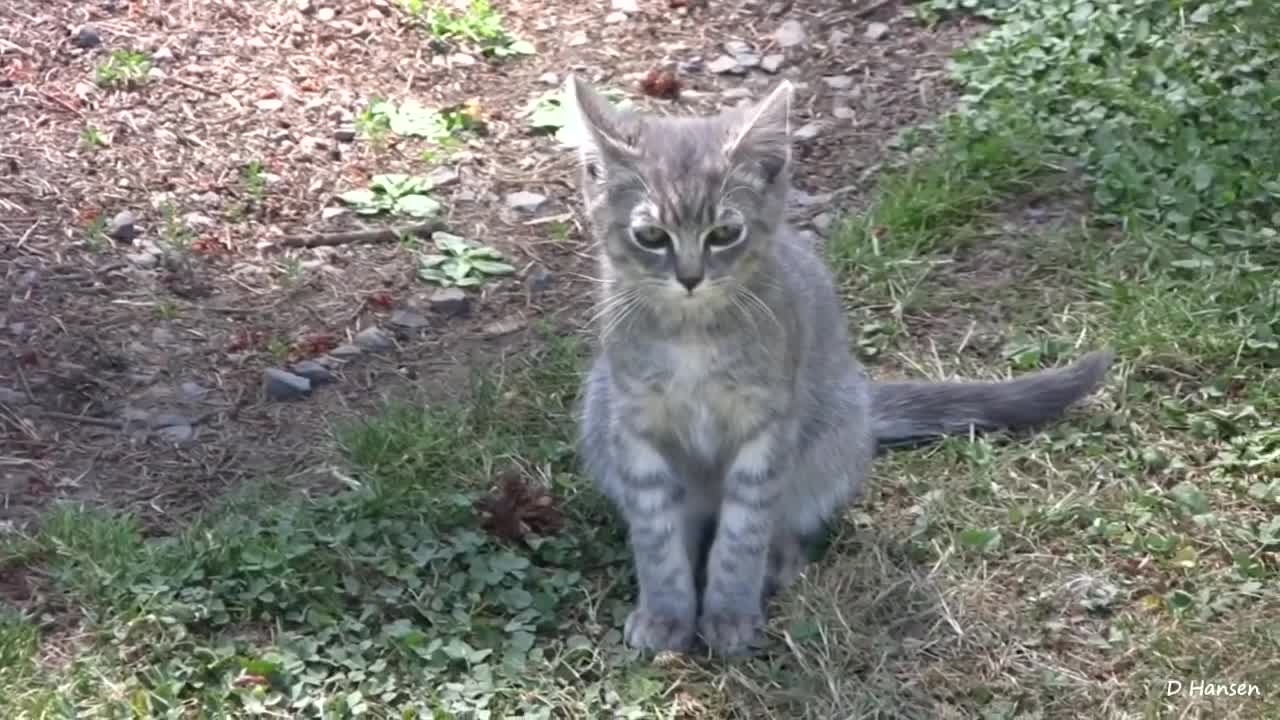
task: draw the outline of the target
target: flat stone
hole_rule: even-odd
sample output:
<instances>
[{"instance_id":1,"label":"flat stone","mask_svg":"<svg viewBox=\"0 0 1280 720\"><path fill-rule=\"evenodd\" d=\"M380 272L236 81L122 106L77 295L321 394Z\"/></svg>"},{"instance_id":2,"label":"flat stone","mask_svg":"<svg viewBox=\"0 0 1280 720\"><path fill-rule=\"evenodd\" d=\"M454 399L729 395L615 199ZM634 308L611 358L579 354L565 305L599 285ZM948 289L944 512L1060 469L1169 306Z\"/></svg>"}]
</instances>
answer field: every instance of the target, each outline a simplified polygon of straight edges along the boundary
<instances>
[{"instance_id":1,"label":"flat stone","mask_svg":"<svg viewBox=\"0 0 1280 720\"><path fill-rule=\"evenodd\" d=\"M761 60L760 67L763 71L773 74L778 72L785 60L785 56L781 54L772 54L766 56Z\"/></svg>"},{"instance_id":2,"label":"flat stone","mask_svg":"<svg viewBox=\"0 0 1280 720\"><path fill-rule=\"evenodd\" d=\"M353 339L354 343L362 349L371 352L379 352L391 350L395 347L394 337L374 325L359 332Z\"/></svg>"},{"instance_id":3,"label":"flat stone","mask_svg":"<svg viewBox=\"0 0 1280 720\"><path fill-rule=\"evenodd\" d=\"M825 235L828 230L834 221L834 215L829 212L824 212L814 217L812 223L815 229L820 233Z\"/></svg>"},{"instance_id":4,"label":"flat stone","mask_svg":"<svg viewBox=\"0 0 1280 720\"><path fill-rule=\"evenodd\" d=\"M627 17L626 13L617 11L609 13L605 16L604 20L606 24L618 24L626 21Z\"/></svg>"},{"instance_id":5,"label":"flat stone","mask_svg":"<svg viewBox=\"0 0 1280 720\"><path fill-rule=\"evenodd\" d=\"M740 67L747 69L757 67L761 64L761 60L759 56L753 53L747 52L734 54L734 59Z\"/></svg>"},{"instance_id":6,"label":"flat stone","mask_svg":"<svg viewBox=\"0 0 1280 720\"><path fill-rule=\"evenodd\" d=\"M723 74L742 75L748 71L739 65L738 61L733 57L725 55L721 55L711 61L707 65L707 70L715 74Z\"/></svg>"},{"instance_id":7,"label":"flat stone","mask_svg":"<svg viewBox=\"0 0 1280 720\"><path fill-rule=\"evenodd\" d=\"M722 47L725 53L731 56L752 52L753 48L746 42L734 40L722 42Z\"/></svg>"},{"instance_id":8,"label":"flat stone","mask_svg":"<svg viewBox=\"0 0 1280 720\"><path fill-rule=\"evenodd\" d=\"M124 210L115 215L105 230L106 234L113 239L123 242L127 242L138 236L136 225L137 220L135 214L129 210Z\"/></svg>"},{"instance_id":9,"label":"flat stone","mask_svg":"<svg viewBox=\"0 0 1280 720\"><path fill-rule=\"evenodd\" d=\"M618 11L629 14L634 14L640 11L637 0L611 0L611 6L612 10Z\"/></svg>"},{"instance_id":10,"label":"flat stone","mask_svg":"<svg viewBox=\"0 0 1280 720\"><path fill-rule=\"evenodd\" d=\"M852 86L853 80L852 76L841 75L836 76L824 76L822 79L827 86L834 90L845 90Z\"/></svg>"},{"instance_id":11,"label":"flat stone","mask_svg":"<svg viewBox=\"0 0 1280 720\"><path fill-rule=\"evenodd\" d=\"M424 328L430 325L430 321L424 316L411 310L395 310L389 319L389 324L411 330Z\"/></svg>"},{"instance_id":12,"label":"flat stone","mask_svg":"<svg viewBox=\"0 0 1280 720\"><path fill-rule=\"evenodd\" d=\"M345 343L336 347L327 354L340 360L346 360L362 354L362 348L354 344L349 343Z\"/></svg>"},{"instance_id":13,"label":"flat stone","mask_svg":"<svg viewBox=\"0 0 1280 720\"><path fill-rule=\"evenodd\" d=\"M511 209L528 214L534 214L546 203L547 197L541 194L525 191L518 191L505 196L505 202Z\"/></svg>"},{"instance_id":14,"label":"flat stone","mask_svg":"<svg viewBox=\"0 0 1280 720\"><path fill-rule=\"evenodd\" d=\"M18 406L27 404L28 399L25 394L11 388L4 387L0 387L0 404L11 406Z\"/></svg>"},{"instance_id":15,"label":"flat stone","mask_svg":"<svg viewBox=\"0 0 1280 720\"><path fill-rule=\"evenodd\" d=\"M832 115L838 119L845 120L852 120L856 115L856 111L849 107L841 105L838 105L833 108Z\"/></svg>"},{"instance_id":16,"label":"flat stone","mask_svg":"<svg viewBox=\"0 0 1280 720\"><path fill-rule=\"evenodd\" d=\"M477 63L476 57L466 53L456 53L449 55L449 62L454 65L463 66L471 66Z\"/></svg>"},{"instance_id":17,"label":"flat stone","mask_svg":"<svg viewBox=\"0 0 1280 720\"><path fill-rule=\"evenodd\" d=\"M157 435L166 441L178 445L186 444L193 440L195 435L195 430L193 426L188 424L180 424L166 426L159 428L155 431Z\"/></svg>"},{"instance_id":18,"label":"flat stone","mask_svg":"<svg viewBox=\"0 0 1280 720\"><path fill-rule=\"evenodd\" d=\"M349 208L339 207L324 207L321 212L321 218L325 221L329 221L350 214Z\"/></svg>"},{"instance_id":19,"label":"flat stone","mask_svg":"<svg viewBox=\"0 0 1280 720\"><path fill-rule=\"evenodd\" d=\"M184 397L189 400L200 400L207 396L209 390L196 382L188 381L182 383L180 387L181 392Z\"/></svg>"},{"instance_id":20,"label":"flat stone","mask_svg":"<svg viewBox=\"0 0 1280 720\"><path fill-rule=\"evenodd\" d=\"M811 122L804 125L795 131L793 136L800 141L815 139L821 132L823 125L817 122Z\"/></svg>"},{"instance_id":21,"label":"flat stone","mask_svg":"<svg viewBox=\"0 0 1280 720\"><path fill-rule=\"evenodd\" d=\"M441 166L432 170L425 176L427 181L432 189L447 187L455 184L459 181L460 177L458 172L455 168L447 166Z\"/></svg>"},{"instance_id":22,"label":"flat stone","mask_svg":"<svg viewBox=\"0 0 1280 720\"><path fill-rule=\"evenodd\" d=\"M161 47L152 54L151 58L154 62L161 63L171 62L174 58L174 53L169 47Z\"/></svg>"},{"instance_id":23,"label":"flat stone","mask_svg":"<svg viewBox=\"0 0 1280 720\"><path fill-rule=\"evenodd\" d=\"M269 112L278 110L282 108L284 104L284 100L277 98L267 98L256 101L256 107L260 110Z\"/></svg>"},{"instance_id":24,"label":"flat stone","mask_svg":"<svg viewBox=\"0 0 1280 720\"><path fill-rule=\"evenodd\" d=\"M333 8L327 7L317 9L315 16L319 21L326 22L333 20L336 16L336 12Z\"/></svg>"},{"instance_id":25,"label":"flat stone","mask_svg":"<svg viewBox=\"0 0 1280 720\"><path fill-rule=\"evenodd\" d=\"M85 49L96 47L100 45L102 41L100 32L94 25L81 25L72 38L72 43L77 47Z\"/></svg>"},{"instance_id":26,"label":"flat stone","mask_svg":"<svg viewBox=\"0 0 1280 720\"><path fill-rule=\"evenodd\" d=\"M552 72L548 72L539 76L539 81L544 84L551 86L557 86L560 82L556 73Z\"/></svg>"},{"instance_id":27,"label":"flat stone","mask_svg":"<svg viewBox=\"0 0 1280 720\"><path fill-rule=\"evenodd\" d=\"M290 368L292 374L305 378L310 382L313 387L333 382L335 378L333 374L329 368L319 362L312 360L304 360L294 364Z\"/></svg>"},{"instance_id":28,"label":"flat stone","mask_svg":"<svg viewBox=\"0 0 1280 720\"><path fill-rule=\"evenodd\" d=\"M268 399L276 401L294 400L304 398L311 394L312 386L310 379L276 368L270 368L264 371L264 394Z\"/></svg>"},{"instance_id":29,"label":"flat stone","mask_svg":"<svg viewBox=\"0 0 1280 720\"><path fill-rule=\"evenodd\" d=\"M774 33L774 38L780 47L789 48L803 44L807 39L807 32L803 24L796 20L787 20L782 23Z\"/></svg>"},{"instance_id":30,"label":"flat stone","mask_svg":"<svg viewBox=\"0 0 1280 720\"><path fill-rule=\"evenodd\" d=\"M450 317L460 317L469 315L471 300L464 290L455 287L441 289L432 294L429 300L430 309Z\"/></svg>"},{"instance_id":31,"label":"flat stone","mask_svg":"<svg viewBox=\"0 0 1280 720\"><path fill-rule=\"evenodd\" d=\"M521 318L506 318L486 325L483 329L483 333L489 337L497 337L507 335L518 331L526 327L527 323Z\"/></svg>"},{"instance_id":32,"label":"flat stone","mask_svg":"<svg viewBox=\"0 0 1280 720\"><path fill-rule=\"evenodd\" d=\"M333 135L335 140L339 142L348 143L353 142L356 138L357 134L354 127L340 127L334 131Z\"/></svg>"},{"instance_id":33,"label":"flat stone","mask_svg":"<svg viewBox=\"0 0 1280 720\"><path fill-rule=\"evenodd\" d=\"M868 24L864 32L864 37L870 40L876 41L885 37L889 32L890 28L887 24L880 22L873 22Z\"/></svg>"}]
</instances>

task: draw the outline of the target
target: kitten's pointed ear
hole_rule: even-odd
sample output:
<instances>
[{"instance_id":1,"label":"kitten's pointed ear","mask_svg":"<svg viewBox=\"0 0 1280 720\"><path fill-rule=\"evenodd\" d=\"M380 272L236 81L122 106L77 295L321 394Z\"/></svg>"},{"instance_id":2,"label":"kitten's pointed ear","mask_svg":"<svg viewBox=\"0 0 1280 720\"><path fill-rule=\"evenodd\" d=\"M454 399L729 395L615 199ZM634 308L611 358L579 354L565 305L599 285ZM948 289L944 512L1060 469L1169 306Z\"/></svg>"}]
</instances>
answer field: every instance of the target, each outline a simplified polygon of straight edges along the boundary
<instances>
[{"instance_id":1,"label":"kitten's pointed ear","mask_svg":"<svg viewBox=\"0 0 1280 720\"><path fill-rule=\"evenodd\" d=\"M760 165L768 180L772 181L788 166L791 156L790 113L794 86L788 81L784 80L759 103L740 114L730 126L724 149L726 156L741 156L754 158Z\"/></svg>"},{"instance_id":2,"label":"kitten's pointed ear","mask_svg":"<svg viewBox=\"0 0 1280 720\"><path fill-rule=\"evenodd\" d=\"M571 73L565 81L564 96L572 114L579 124L577 143L582 162L590 168L592 163L601 162L605 164L626 162L637 157L636 140L634 130L618 110L585 82Z\"/></svg>"}]
</instances>

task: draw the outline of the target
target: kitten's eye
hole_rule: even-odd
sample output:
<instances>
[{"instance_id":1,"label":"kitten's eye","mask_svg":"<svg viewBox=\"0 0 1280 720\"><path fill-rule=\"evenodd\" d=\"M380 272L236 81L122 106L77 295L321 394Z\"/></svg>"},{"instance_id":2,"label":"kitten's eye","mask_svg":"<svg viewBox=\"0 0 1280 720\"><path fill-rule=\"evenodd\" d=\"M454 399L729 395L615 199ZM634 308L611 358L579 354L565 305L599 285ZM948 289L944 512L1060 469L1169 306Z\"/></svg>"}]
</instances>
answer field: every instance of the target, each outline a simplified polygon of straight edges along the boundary
<instances>
[{"instance_id":1,"label":"kitten's eye","mask_svg":"<svg viewBox=\"0 0 1280 720\"><path fill-rule=\"evenodd\" d=\"M631 228L632 236L635 242L643 248L652 251L663 250L671 245L671 237L666 231L656 225L646 225Z\"/></svg>"},{"instance_id":2,"label":"kitten's eye","mask_svg":"<svg viewBox=\"0 0 1280 720\"><path fill-rule=\"evenodd\" d=\"M725 248L734 245L742 239L745 229L741 224L728 224L717 226L706 233L703 240L709 247L716 248Z\"/></svg>"}]
</instances>

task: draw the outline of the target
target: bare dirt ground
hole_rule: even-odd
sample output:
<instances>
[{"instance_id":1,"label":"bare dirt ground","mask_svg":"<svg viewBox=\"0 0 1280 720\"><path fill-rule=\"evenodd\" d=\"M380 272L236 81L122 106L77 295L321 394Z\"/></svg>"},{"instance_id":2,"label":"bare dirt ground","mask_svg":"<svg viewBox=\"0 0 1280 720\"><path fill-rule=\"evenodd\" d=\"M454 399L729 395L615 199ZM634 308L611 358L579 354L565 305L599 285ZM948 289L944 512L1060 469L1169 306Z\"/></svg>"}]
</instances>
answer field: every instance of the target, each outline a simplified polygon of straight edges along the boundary
<instances>
[{"instance_id":1,"label":"bare dirt ground","mask_svg":"<svg viewBox=\"0 0 1280 720\"><path fill-rule=\"evenodd\" d=\"M336 480L332 425L373 413L389 398L428 401L450 394L470 367L522 349L539 321L580 328L591 300L590 246L578 216L573 157L548 136L533 134L523 112L572 70L657 112L705 113L759 96L785 76L797 84L798 149L796 222L819 233L841 212L857 208L893 135L932 116L946 100L945 61L978 27L957 22L925 29L896 1L778 3L712 0L707 6L671 0L494 3L508 32L535 45L536 55L489 61L464 43L439 43L390 0L150 1L47 2L12 0L0 6L0 378L0 527L24 527L57 499L137 512L162 533L251 479L270 476L299 491L322 491ZM380 173L433 174L449 181L433 191L450 231L500 249L519 272L470 291L465 314L440 313L407 248L397 244L294 248L283 243L290 235L360 226L335 198ZM422 143L393 137L379 143L346 134L372 97L444 108L475 100L484 125L444 160L424 160ZM294 401L272 400L264 391L264 371L311 357L330 365L337 379ZM151 60L145 78L128 88L102 87L96 70L118 51L143 51ZM638 81L654 68L674 70L684 92L676 102L643 96ZM334 358L328 353L373 326L386 330L394 346ZM782 55L780 67L714 72L727 46L746 61ZM509 195L523 190L543 197L530 211L515 209ZM111 225L126 211L133 214L133 234Z\"/></svg>"}]
</instances>

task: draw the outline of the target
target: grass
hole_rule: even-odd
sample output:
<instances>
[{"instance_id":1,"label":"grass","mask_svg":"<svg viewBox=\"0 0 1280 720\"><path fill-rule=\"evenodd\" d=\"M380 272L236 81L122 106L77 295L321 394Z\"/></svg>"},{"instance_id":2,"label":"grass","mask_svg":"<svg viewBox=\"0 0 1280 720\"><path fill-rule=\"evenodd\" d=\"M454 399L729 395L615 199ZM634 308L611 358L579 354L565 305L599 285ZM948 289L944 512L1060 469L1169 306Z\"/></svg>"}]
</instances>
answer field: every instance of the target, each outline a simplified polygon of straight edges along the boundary
<instances>
[{"instance_id":1,"label":"grass","mask_svg":"<svg viewBox=\"0 0 1280 720\"><path fill-rule=\"evenodd\" d=\"M803 718L1280 718L1280 355L1277 351L1280 249L1267 225L1277 207L1263 192L1272 144L1249 145L1279 120L1266 70L1248 64L1275 51L1280 23L1263 3L1127 3L1075 21L1058 1L1034 3L929 2L932 13L986 7L1002 24L955 67L967 97L955 113L908 137L865 213L850 218L828 245L864 352L880 374L995 376L1070 360L1089 347L1113 346L1121 357L1102 394L1064 422L1034 433L959 439L882 457L867 495L836 531L824 558L778 606L766 654L747 661L638 657L621 645L618 628L634 594L624 542L606 506L573 472L570 410L584 351L574 340L548 333L546 348L477 377L456 405L400 406L335 434L351 461L343 493L299 499L263 487L171 538L149 538L130 517L61 508L34 534L0 544L0 567L26 576L30 597L0 615L0 717ZM520 545L489 534L475 502L511 472L549 489L564 526ZM1168 682L1252 683L1255 696L1169 696ZM1225 101L1182 114L1186 97Z\"/></svg>"},{"instance_id":2,"label":"grass","mask_svg":"<svg viewBox=\"0 0 1280 720\"><path fill-rule=\"evenodd\" d=\"M95 67L95 80L98 85L105 88L127 89L139 86L145 82L152 65L150 57L143 52L124 49L116 49L103 61Z\"/></svg>"}]
</instances>

